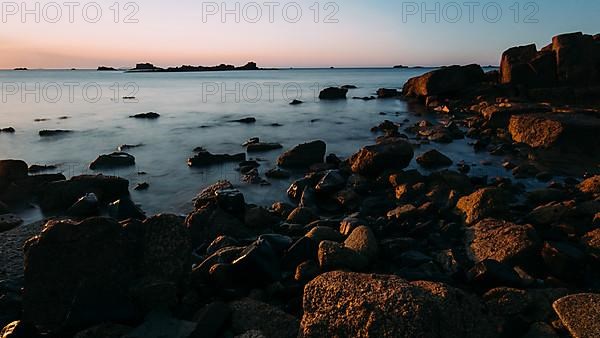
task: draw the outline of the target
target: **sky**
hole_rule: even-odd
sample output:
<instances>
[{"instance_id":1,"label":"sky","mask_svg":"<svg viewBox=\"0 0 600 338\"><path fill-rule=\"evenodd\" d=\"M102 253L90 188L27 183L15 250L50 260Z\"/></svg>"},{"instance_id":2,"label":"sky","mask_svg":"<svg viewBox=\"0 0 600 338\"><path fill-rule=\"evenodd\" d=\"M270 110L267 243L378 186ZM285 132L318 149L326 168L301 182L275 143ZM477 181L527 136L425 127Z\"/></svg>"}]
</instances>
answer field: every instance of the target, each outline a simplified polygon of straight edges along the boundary
<instances>
[{"instance_id":1,"label":"sky","mask_svg":"<svg viewBox=\"0 0 600 338\"><path fill-rule=\"evenodd\" d=\"M11 69L16 67L39 68L95 68L100 65L116 67L130 67L139 62L150 62L160 66L233 64L238 66L254 60L261 67L387 67L400 64L429 66L476 63L484 65L498 65L502 51L513 46L534 43L540 48L550 43L552 36L562 33L580 31L590 34L600 33L600 0L529 0L463 1L342 0L249 1L149 0L44 1L20 0L15 2L3 1L0 8L0 69Z\"/></svg>"}]
</instances>

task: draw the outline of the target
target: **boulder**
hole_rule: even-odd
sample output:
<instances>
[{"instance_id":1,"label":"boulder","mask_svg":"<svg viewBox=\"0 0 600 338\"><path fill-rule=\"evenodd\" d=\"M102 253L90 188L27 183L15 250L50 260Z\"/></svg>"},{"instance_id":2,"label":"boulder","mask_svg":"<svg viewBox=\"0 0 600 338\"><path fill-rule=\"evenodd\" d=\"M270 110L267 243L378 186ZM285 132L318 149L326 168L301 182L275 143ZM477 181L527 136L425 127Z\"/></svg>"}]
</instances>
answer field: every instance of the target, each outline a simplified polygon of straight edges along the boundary
<instances>
[{"instance_id":1,"label":"boulder","mask_svg":"<svg viewBox=\"0 0 600 338\"><path fill-rule=\"evenodd\" d=\"M92 170L96 170L116 168L122 167L135 166L135 157L129 154L122 152L116 152L106 155L101 155L88 166Z\"/></svg>"},{"instance_id":2,"label":"boulder","mask_svg":"<svg viewBox=\"0 0 600 338\"><path fill-rule=\"evenodd\" d=\"M284 168L307 168L314 164L323 163L326 151L326 146L325 142L319 140L299 145L281 155L278 160L278 165Z\"/></svg>"},{"instance_id":3,"label":"boulder","mask_svg":"<svg viewBox=\"0 0 600 338\"><path fill-rule=\"evenodd\" d=\"M568 152L587 153L594 155L594 153L600 146L600 140L597 136L600 132L600 117L589 115L573 113L565 114L555 113L557 114L529 114L512 116L509 125L509 131L514 141L526 144L533 148L552 149Z\"/></svg>"},{"instance_id":4,"label":"boulder","mask_svg":"<svg viewBox=\"0 0 600 338\"><path fill-rule=\"evenodd\" d=\"M553 305L553 307L564 327L568 330L572 337L577 338L600 337L600 294L589 294L579 294L567 296L556 301Z\"/></svg>"},{"instance_id":5,"label":"boulder","mask_svg":"<svg viewBox=\"0 0 600 338\"><path fill-rule=\"evenodd\" d=\"M319 95L319 99L322 100L345 100L347 95L348 89L344 88L330 87L321 91Z\"/></svg>"},{"instance_id":6,"label":"boulder","mask_svg":"<svg viewBox=\"0 0 600 338\"><path fill-rule=\"evenodd\" d=\"M535 113L548 113L553 109L548 105L542 104L520 103L503 103L501 104L496 104L487 106L480 111L482 116L488 121L488 125L493 128L507 128L510 122L511 117L515 115L519 115Z\"/></svg>"},{"instance_id":7,"label":"boulder","mask_svg":"<svg viewBox=\"0 0 600 338\"><path fill-rule=\"evenodd\" d=\"M479 190L468 196L462 197L458 202L456 207L461 215L463 215L465 222L468 225L474 224L480 220L497 215L501 215L508 210L508 203L505 192L496 188L485 188Z\"/></svg>"},{"instance_id":8,"label":"boulder","mask_svg":"<svg viewBox=\"0 0 600 338\"><path fill-rule=\"evenodd\" d=\"M578 190L585 194L592 196L599 196L600 194L600 175L596 175L585 180L578 185Z\"/></svg>"},{"instance_id":9,"label":"boulder","mask_svg":"<svg viewBox=\"0 0 600 338\"><path fill-rule=\"evenodd\" d=\"M268 304L247 298L233 302L229 304L231 311L231 329L234 334L242 334L252 330L260 330L267 338L293 338L297 337L299 328L299 321L293 316L288 314L277 308Z\"/></svg>"},{"instance_id":10,"label":"boulder","mask_svg":"<svg viewBox=\"0 0 600 338\"><path fill-rule=\"evenodd\" d=\"M25 245L25 276L23 300L23 319L34 324L43 331L80 328L106 321L121 321L135 318L136 313L128 295L129 289L135 277L136 266L135 255L131 250L131 245L121 225L112 219L102 218L91 218L78 223L66 221L49 221L41 234L29 240Z\"/></svg>"},{"instance_id":11,"label":"boulder","mask_svg":"<svg viewBox=\"0 0 600 338\"><path fill-rule=\"evenodd\" d=\"M303 300L304 314L302 319L299 337L323 337L327 336L372 337L498 337L493 321L484 314L484 306L474 297L459 290L440 283L426 282L408 282L396 276L357 274L337 271L323 274L312 281L305 287Z\"/></svg>"},{"instance_id":12,"label":"boulder","mask_svg":"<svg viewBox=\"0 0 600 338\"><path fill-rule=\"evenodd\" d=\"M416 158L417 163L424 168L431 169L450 166L454 163L450 158L438 151L434 149L427 152Z\"/></svg>"},{"instance_id":13,"label":"boulder","mask_svg":"<svg viewBox=\"0 0 600 338\"><path fill-rule=\"evenodd\" d=\"M321 269L325 270L348 269L355 271L360 271L366 268L369 262L367 257L356 251L347 247L343 244L327 240L319 242L318 253L318 261Z\"/></svg>"},{"instance_id":14,"label":"boulder","mask_svg":"<svg viewBox=\"0 0 600 338\"><path fill-rule=\"evenodd\" d=\"M47 183L40 189L39 198L40 207L45 211L65 210L74 204L79 199L89 193L94 193L102 204L107 204L124 197L129 196L128 188L129 184L127 180L116 177L99 175L95 176L90 175L74 176L69 180L58 181Z\"/></svg>"},{"instance_id":15,"label":"boulder","mask_svg":"<svg viewBox=\"0 0 600 338\"><path fill-rule=\"evenodd\" d=\"M40 131L39 132L39 136L42 137L48 137L59 136L69 134L73 132L72 130L42 130Z\"/></svg>"},{"instance_id":16,"label":"boulder","mask_svg":"<svg viewBox=\"0 0 600 338\"><path fill-rule=\"evenodd\" d=\"M412 78L404 85L403 91L403 95L410 97L414 97L425 98L429 96L451 96L463 90L467 87L478 84L485 80L485 73L479 65L468 65L466 66L457 66L443 67L418 77Z\"/></svg>"},{"instance_id":17,"label":"boulder","mask_svg":"<svg viewBox=\"0 0 600 338\"><path fill-rule=\"evenodd\" d=\"M394 139L386 142L362 148L359 152L352 156L349 161L353 172L365 176L377 176L388 170L401 170L407 167L413 159L414 152L411 144L401 139Z\"/></svg>"},{"instance_id":18,"label":"boulder","mask_svg":"<svg viewBox=\"0 0 600 338\"><path fill-rule=\"evenodd\" d=\"M370 261L374 260L378 254L378 243L374 233L369 227L364 226L360 226L355 229L352 232L349 236L344 242L344 246L364 256Z\"/></svg>"},{"instance_id":19,"label":"boulder","mask_svg":"<svg viewBox=\"0 0 600 338\"><path fill-rule=\"evenodd\" d=\"M597 83L600 79L600 64L598 63L599 51L599 42L589 35L578 32L574 33L563 34L553 37L552 46L552 51L556 54L558 78L562 81L569 84L582 86L593 83Z\"/></svg>"},{"instance_id":20,"label":"boulder","mask_svg":"<svg viewBox=\"0 0 600 338\"><path fill-rule=\"evenodd\" d=\"M492 259L502 263L532 265L541 243L534 228L530 225L519 225L509 222L492 219L486 219L479 222L472 227L465 230L465 241L467 252L471 260L476 263L486 259Z\"/></svg>"},{"instance_id":21,"label":"boulder","mask_svg":"<svg viewBox=\"0 0 600 338\"><path fill-rule=\"evenodd\" d=\"M191 233L193 246L196 247L201 245L206 242L210 243L219 236L230 236L236 238L242 238L250 236L253 232L244 225L240 219L216 206L205 206L189 214L184 222Z\"/></svg>"},{"instance_id":22,"label":"boulder","mask_svg":"<svg viewBox=\"0 0 600 338\"><path fill-rule=\"evenodd\" d=\"M503 53L500 66L501 80L500 82L504 84L530 84L535 82L536 73L530 63L537 54L537 49L535 44L530 45L515 47L509 49Z\"/></svg>"}]
</instances>

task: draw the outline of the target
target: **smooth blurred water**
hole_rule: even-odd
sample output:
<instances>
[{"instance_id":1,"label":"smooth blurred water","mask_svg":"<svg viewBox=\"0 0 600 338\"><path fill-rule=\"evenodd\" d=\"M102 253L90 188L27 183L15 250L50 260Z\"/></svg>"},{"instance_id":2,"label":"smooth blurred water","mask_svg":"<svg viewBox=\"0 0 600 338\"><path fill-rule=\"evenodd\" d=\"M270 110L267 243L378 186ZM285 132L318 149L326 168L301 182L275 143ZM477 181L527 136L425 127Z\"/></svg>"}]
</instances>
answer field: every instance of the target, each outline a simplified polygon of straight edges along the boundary
<instances>
[{"instance_id":1,"label":"smooth blurred water","mask_svg":"<svg viewBox=\"0 0 600 338\"><path fill-rule=\"evenodd\" d=\"M257 137L266 142L279 142L286 148L308 141L320 139L327 143L327 151L342 157L350 156L363 146L374 142L376 135L370 132L371 128L386 119L399 122L407 118L413 123L425 118L435 120L435 116L416 116L405 102L396 99L365 101L349 98L374 95L378 88L401 88L410 77L422 74L431 69L291 69L277 70L192 73L135 73L84 71L0 71L1 90L0 128L12 126L17 130L15 134L0 133L0 158L24 159L28 164L54 164L68 177L90 172L87 167L98 155L112 153L120 144L144 144L127 151L136 157L137 167L103 172L129 178L132 190L138 182L149 182L150 189L142 192L132 191L132 198L150 214L161 212L185 213L191 209L193 197L203 188L219 179L229 179L241 188L248 202L264 205L286 198L285 193L290 181L271 180L272 186L251 186L241 182L236 163L202 169L189 168L186 163L196 147L201 146L214 153L237 153L245 151L240 145L249 138ZM486 154L475 155L466 140L447 145L427 145L416 153L436 147L458 162L477 163L484 158L493 160L495 165L474 167L474 173L504 175L500 158L492 159ZM348 91L349 100L328 102L317 100L319 90L332 85L354 85L359 88ZM248 157L260 159L262 173L273 167L281 150ZM44 129L66 129L75 131L62 137L40 138L38 132ZM133 114L150 111L161 113L159 120L141 120L129 118ZM27 221L42 217L34 208L22 212ZM245 117L256 117L257 123L250 125L228 122ZM288 103L295 98L306 102L294 107ZM137 100L122 100L123 96L135 96Z\"/></svg>"}]
</instances>

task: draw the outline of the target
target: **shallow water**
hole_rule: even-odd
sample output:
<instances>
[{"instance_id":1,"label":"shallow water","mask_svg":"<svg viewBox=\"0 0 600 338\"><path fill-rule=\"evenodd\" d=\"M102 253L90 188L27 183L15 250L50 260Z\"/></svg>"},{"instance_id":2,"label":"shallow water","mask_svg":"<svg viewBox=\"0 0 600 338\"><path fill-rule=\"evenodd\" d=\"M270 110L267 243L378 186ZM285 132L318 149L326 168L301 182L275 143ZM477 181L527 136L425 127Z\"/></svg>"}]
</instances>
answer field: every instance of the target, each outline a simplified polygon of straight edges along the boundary
<instances>
[{"instance_id":1,"label":"shallow water","mask_svg":"<svg viewBox=\"0 0 600 338\"><path fill-rule=\"evenodd\" d=\"M136 168L102 171L129 179L133 199L149 214L161 212L187 213L191 208L193 197L203 188L220 179L227 179L237 184L245 194L247 202L265 205L284 199L289 182L271 180L272 186L251 186L241 182L236 163L202 169L189 168L186 162L196 147L201 146L214 153L238 153L244 151L241 145L248 138L257 137L266 142L279 142L286 148L311 140L322 139L328 144L327 152L346 158L366 144L373 143L376 136L369 129L386 119L398 122L411 119L406 126L425 118L435 121L435 115L417 116L405 102L396 99L367 101L357 100L322 102L317 99L319 90L332 85L354 85L359 88L349 91L348 98L374 95L378 88L400 88L411 77L421 74L431 69L291 69L283 70L189 73L133 73L84 71L0 71L2 86L0 128L12 126L17 130L15 134L0 133L0 158L24 159L28 164L53 164L68 177L91 172L86 168L98 155L112 153L121 144L144 145L127 151L136 157ZM445 153L457 163L461 160L474 165L472 173L478 175L509 176L501 166L502 158L483 153L475 154L466 139L447 145L431 144L416 150L417 154L434 147ZM248 157L260 159L262 173L273 167L281 150ZM67 129L74 133L57 137L41 138L37 133L44 129ZM133 114L150 111L161 113L159 120L141 120L129 118ZM26 221L34 221L42 217L35 207L20 212ZM257 123L249 125L228 121L255 116ZM139 182L148 182L151 189L141 192L133 191L133 187ZM288 104L294 99L301 99L305 104L294 106ZM481 160L492 160L492 166L479 166ZM135 100L122 98L135 95ZM141 170L148 175L137 175Z\"/></svg>"}]
</instances>

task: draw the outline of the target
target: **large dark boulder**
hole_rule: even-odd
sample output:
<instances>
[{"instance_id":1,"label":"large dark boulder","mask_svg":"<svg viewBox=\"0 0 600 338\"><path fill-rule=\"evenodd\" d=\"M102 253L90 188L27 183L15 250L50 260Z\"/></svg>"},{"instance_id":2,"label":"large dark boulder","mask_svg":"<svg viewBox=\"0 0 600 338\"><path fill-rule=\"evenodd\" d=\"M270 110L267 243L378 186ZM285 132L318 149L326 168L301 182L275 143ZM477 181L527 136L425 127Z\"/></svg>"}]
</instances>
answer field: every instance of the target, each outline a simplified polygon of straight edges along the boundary
<instances>
[{"instance_id":1,"label":"large dark boulder","mask_svg":"<svg viewBox=\"0 0 600 338\"><path fill-rule=\"evenodd\" d=\"M407 167L413 159L414 152L411 144L401 139L393 139L376 145L368 146L363 148L356 154L351 157L349 161L353 172L359 174L366 176L377 176L387 170L401 170Z\"/></svg>"},{"instance_id":2,"label":"large dark boulder","mask_svg":"<svg viewBox=\"0 0 600 338\"><path fill-rule=\"evenodd\" d=\"M27 177L28 173L28 168L27 164L23 161L19 160L0 160L0 189L2 184L10 182Z\"/></svg>"},{"instance_id":3,"label":"large dark boulder","mask_svg":"<svg viewBox=\"0 0 600 338\"><path fill-rule=\"evenodd\" d=\"M299 145L281 155L278 160L278 166L286 168L307 168L314 164L323 163L326 150L326 146L325 142L319 140Z\"/></svg>"},{"instance_id":4,"label":"large dark boulder","mask_svg":"<svg viewBox=\"0 0 600 338\"><path fill-rule=\"evenodd\" d=\"M82 197L89 193L94 193L102 204L107 204L129 195L128 187L130 183L125 179L116 177L99 175L95 176L87 175L73 177L69 180L51 182L46 184L40 189L39 196L39 204L44 211L66 210L70 207Z\"/></svg>"},{"instance_id":5,"label":"large dark boulder","mask_svg":"<svg viewBox=\"0 0 600 338\"><path fill-rule=\"evenodd\" d=\"M305 287L303 303L304 310L299 337L325 337L329 336L354 337L498 337L493 320L486 316L483 304L475 297L443 284L424 281L418 282L408 282L396 276L349 273L338 271L323 274L312 281Z\"/></svg>"},{"instance_id":6,"label":"large dark boulder","mask_svg":"<svg viewBox=\"0 0 600 338\"><path fill-rule=\"evenodd\" d=\"M465 66L454 66L444 67L425 74L421 76L409 79L403 88L403 95L411 97L425 98L429 96L451 96L459 93L467 87L481 83L485 80L485 75L483 69L478 65L473 64Z\"/></svg>"},{"instance_id":7,"label":"large dark boulder","mask_svg":"<svg viewBox=\"0 0 600 338\"><path fill-rule=\"evenodd\" d=\"M501 80L500 82L505 84L509 83L518 84L529 84L535 82L535 72L529 63L533 60L537 53L537 49L535 44L530 45L515 47L509 49L503 53L500 66Z\"/></svg>"},{"instance_id":8,"label":"large dark boulder","mask_svg":"<svg viewBox=\"0 0 600 338\"><path fill-rule=\"evenodd\" d=\"M584 34L579 32L575 33L564 34L553 37L552 46L552 51L556 54L558 78L567 83L580 86L598 82L600 79L600 43L593 36Z\"/></svg>"},{"instance_id":9,"label":"large dark boulder","mask_svg":"<svg viewBox=\"0 0 600 338\"><path fill-rule=\"evenodd\" d=\"M348 89L344 88L330 87L325 89L324 89L320 92L319 97L320 100L345 100L347 95Z\"/></svg>"},{"instance_id":10,"label":"large dark boulder","mask_svg":"<svg viewBox=\"0 0 600 338\"><path fill-rule=\"evenodd\" d=\"M135 317L134 308L128 296L129 288L134 278L135 270L135 255L131 252L129 241L120 224L109 218L92 218L78 223L52 221L47 224L44 232L28 241L25 246L25 281L23 299L23 319L34 324L43 331L52 331L69 330L106 321L130 320Z\"/></svg>"}]
</instances>

